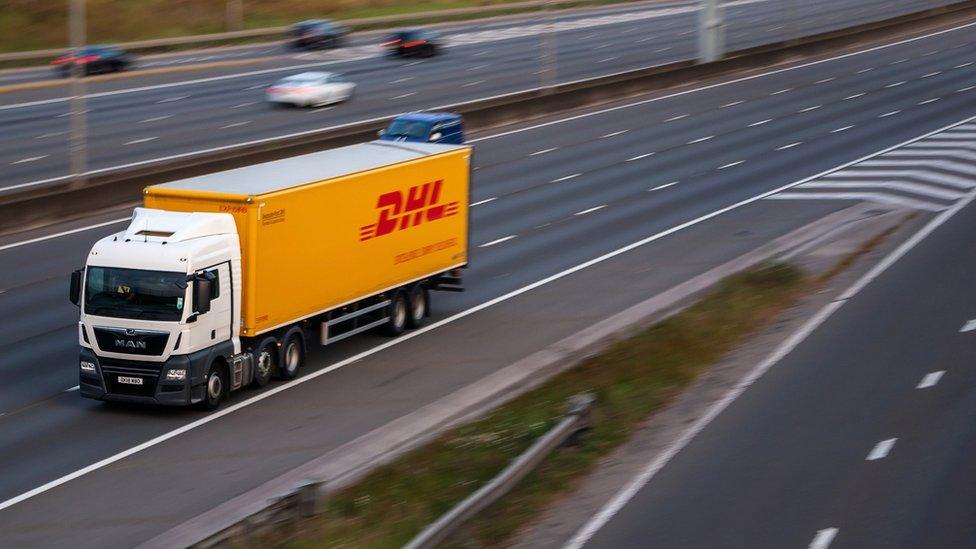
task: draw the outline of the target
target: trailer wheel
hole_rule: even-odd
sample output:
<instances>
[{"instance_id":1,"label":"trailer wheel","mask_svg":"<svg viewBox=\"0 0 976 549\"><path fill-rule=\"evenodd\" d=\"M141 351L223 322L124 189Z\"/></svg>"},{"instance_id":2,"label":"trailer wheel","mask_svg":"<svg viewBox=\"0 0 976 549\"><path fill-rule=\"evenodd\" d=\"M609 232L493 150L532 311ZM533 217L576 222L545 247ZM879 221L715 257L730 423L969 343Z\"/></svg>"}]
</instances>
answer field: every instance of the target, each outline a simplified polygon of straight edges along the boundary
<instances>
[{"instance_id":1,"label":"trailer wheel","mask_svg":"<svg viewBox=\"0 0 976 549\"><path fill-rule=\"evenodd\" d=\"M224 364L218 361L214 361L210 367L206 379L206 386L204 398L199 405L201 409L209 411L216 410L220 405L229 388L227 370Z\"/></svg>"},{"instance_id":2,"label":"trailer wheel","mask_svg":"<svg viewBox=\"0 0 976 549\"><path fill-rule=\"evenodd\" d=\"M416 284L410 289L408 298L409 306L409 313L407 319L407 327L413 329L420 327L428 313L428 295L426 289L420 284Z\"/></svg>"},{"instance_id":3,"label":"trailer wheel","mask_svg":"<svg viewBox=\"0 0 976 549\"><path fill-rule=\"evenodd\" d=\"M279 361L279 355L277 346L277 342L272 336L262 341L260 345L255 348L259 349L255 355L254 373L252 385L256 387L262 387L268 384L277 369Z\"/></svg>"},{"instance_id":4,"label":"trailer wheel","mask_svg":"<svg viewBox=\"0 0 976 549\"><path fill-rule=\"evenodd\" d=\"M409 316L408 307L408 300L406 294L403 290L397 290L392 297L387 311L389 320L384 326L384 330L388 336L394 337L403 333L406 328Z\"/></svg>"},{"instance_id":5,"label":"trailer wheel","mask_svg":"<svg viewBox=\"0 0 976 549\"><path fill-rule=\"evenodd\" d=\"M293 329L284 337L284 343L281 348L281 352L278 370L278 375L281 379L288 380L297 377L299 370L304 364L305 353L304 342L298 330Z\"/></svg>"}]
</instances>

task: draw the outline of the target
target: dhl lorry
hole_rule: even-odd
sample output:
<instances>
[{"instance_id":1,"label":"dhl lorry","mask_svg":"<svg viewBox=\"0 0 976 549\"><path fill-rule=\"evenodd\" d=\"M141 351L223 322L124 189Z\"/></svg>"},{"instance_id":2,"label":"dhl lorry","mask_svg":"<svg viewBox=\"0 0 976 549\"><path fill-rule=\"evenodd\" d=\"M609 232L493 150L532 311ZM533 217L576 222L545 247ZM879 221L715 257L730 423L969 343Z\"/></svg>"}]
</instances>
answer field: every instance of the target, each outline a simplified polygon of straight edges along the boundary
<instances>
[{"instance_id":1,"label":"dhl lorry","mask_svg":"<svg viewBox=\"0 0 976 549\"><path fill-rule=\"evenodd\" d=\"M267 384L272 377L294 378L303 365L310 342L328 344L368 330L382 330L393 336L420 325L428 314L431 290L462 291L460 270L467 266L469 185L471 149L467 146L375 141L152 186L144 190L144 207L136 209L128 228L94 243L84 268L72 273L69 298L80 307L80 395L96 399L216 408L231 390Z\"/></svg>"}]
</instances>

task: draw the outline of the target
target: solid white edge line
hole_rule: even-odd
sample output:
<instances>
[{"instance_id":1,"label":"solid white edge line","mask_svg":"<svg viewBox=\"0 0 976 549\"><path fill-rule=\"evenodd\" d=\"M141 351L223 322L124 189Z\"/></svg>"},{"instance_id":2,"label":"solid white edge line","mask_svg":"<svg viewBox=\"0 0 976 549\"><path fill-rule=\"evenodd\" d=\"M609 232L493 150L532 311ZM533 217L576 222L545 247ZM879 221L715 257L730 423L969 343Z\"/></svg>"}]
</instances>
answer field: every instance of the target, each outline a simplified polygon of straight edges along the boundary
<instances>
[{"instance_id":1,"label":"solid white edge line","mask_svg":"<svg viewBox=\"0 0 976 549\"><path fill-rule=\"evenodd\" d=\"M605 204L586 209L575 213L574 216L580 216L588 214L605 208L608 206Z\"/></svg>"},{"instance_id":2,"label":"solid white edge line","mask_svg":"<svg viewBox=\"0 0 976 549\"><path fill-rule=\"evenodd\" d=\"M474 207L488 203L497 200L498 197L492 197L486 199L469 204L469 207Z\"/></svg>"},{"instance_id":3,"label":"solid white edge line","mask_svg":"<svg viewBox=\"0 0 976 549\"><path fill-rule=\"evenodd\" d=\"M867 461L872 461L882 459L888 456L888 455L894 446L898 438L890 438L878 442L865 459Z\"/></svg>"},{"instance_id":4,"label":"solid white edge line","mask_svg":"<svg viewBox=\"0 0 976 549\"><path fill-rule=\"evenodd\" d=\"M430 324L383 343L340 361L254 396L135 446L44 484L0 503L0 511L132 455L204 425L291 388L310 381L409 340L560 279L706 221L783 191L843 169L860 162L976 119L971 117L825 171L734 203L589 260ZM891 254L889 259L902 250L889 264L895 261L972 200L972 194L935 218L912 238ZM810 322L822 317L811 329L827 318L843 302L835 300ZM694 434L681 438L669 451L672 456L692 438ZM771 356L765 369L758 365L753 381L780 359ZM859 287L856 283L849 291L861 288L885 269L878 269L885 261L867 274L873 276ZM712 420L707 415L690 427L699 431ZM715 416L738 395L734 395L725 405L715 404ZM656 469L651 468L646 480L634 489L634 493L653 475ZM671 457L667 457L657 468L662 467ZM631 498L632 494L622 501L621 506ZM804 336L794 341L796 346Z\"/></svg>"},{"instance_id":5,"label":"solid white edge line","mask_svg":"<svg viewBox=\"0 0 976 549\"><path fill-rule=\"evenodd\" d=\"M976 194L975 190L952 207L942 212L888 255L860 278L835 300L826 305L785 340L778 347L717 401L653 461L636 476L579 529L563 549L579 549L622 508L679 452L700 432L704 429L751 385L802 342L834 313L878 276L917 245L936 229L972 202ZM791 185L795 186L840 170L869 158L879 156L890 151L975 119L972 117L875 153Z\"/></svg>"},{"instance_id":6,"label":"solid white edge line","mask_svg":"<svg viewBox=\"0 0 976 549\"><path fill-rule=\"evenodd\" d=\"M64 231L57 233L34 238L27 240L0 246L0 251L2 251L49 240L65 236L124 222L131 220L132 216L105 222Z\"/></svg>"},{"instance_id":7,"label":"solid white edge line","mask_svg":"<svg viewBox=\"0 0 976 549\"><path fill-rule=\"evenodd\" d=\"M826 549L829 547L839 530L833 527L824 529L818 531L815 537L808 546L808 549Z\"/></svg>"},{"instance_id":8,"label":"solid white edge line","mask_svg":"<svg viewBox=\"0 0 976 549\"><path fill-rule=\"evenodd\" d=\"M584 118L716 88L843 59L889 48L976 26L976 21L950 29L946 29L932 33L837 56L717 83L702 87L696 88L591 112L469 140L469 144ZM291 138L331 129L335 129L373 122L383 121L399 113L386 115L340 125L314 129L278 136L162 157L90 171L84 175L95 175L100 173L192 156L229 149L258 144L274 140ZM72 176L66 175L47 179L0 187L0 192L7 191L66 180ZM529 89L477 99L473 101L483 101L542 89L537 87ZM439 106L424 110L432 111L443 110L447 106ZM569 85L585 81L581 79L564 83ZM290 68L321 65L317 63ZM626 71L606 75L611 76L622 74ZM57 101L67 101L67 97Z\"/></svg>"}]
</instances>

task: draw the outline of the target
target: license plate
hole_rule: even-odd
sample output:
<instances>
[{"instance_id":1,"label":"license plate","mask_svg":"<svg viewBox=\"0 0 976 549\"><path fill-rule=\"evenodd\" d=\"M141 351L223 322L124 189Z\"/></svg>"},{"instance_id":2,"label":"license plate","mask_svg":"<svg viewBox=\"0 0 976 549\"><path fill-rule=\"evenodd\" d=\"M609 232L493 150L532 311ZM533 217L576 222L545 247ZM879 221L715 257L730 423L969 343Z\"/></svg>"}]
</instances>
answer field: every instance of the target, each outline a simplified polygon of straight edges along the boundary
<instances>
[{"instance_id":1,"label":"license plate","mask_svg":"<svg viewBox=\"0 0 976 549\"><path fill-rule=\"evenodd\" d=\"M143 385L143 379L138 377L118 376L117 381L122 384L137 385Z\"/></svg>"}]
</instances>

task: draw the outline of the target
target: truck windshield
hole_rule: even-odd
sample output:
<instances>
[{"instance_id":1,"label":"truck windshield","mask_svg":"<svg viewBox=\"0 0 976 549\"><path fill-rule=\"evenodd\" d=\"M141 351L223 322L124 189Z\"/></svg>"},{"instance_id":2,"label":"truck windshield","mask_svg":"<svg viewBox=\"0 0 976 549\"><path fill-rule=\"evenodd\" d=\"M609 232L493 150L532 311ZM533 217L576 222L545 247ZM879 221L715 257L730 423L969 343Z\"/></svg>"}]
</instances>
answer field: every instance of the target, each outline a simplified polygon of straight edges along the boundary
<instances>
[{"instance_id":1,"label":"truck windshield","mask_svg":"<svg viewBox=\"0 0 976 549\"><path fill-rule=\"evenodd\" d=\"M85 283L85 314L121 318L173 321L182 319L187 284L186 273L141 270L120 268L98 267L88 267Z\"/></svg>"},{"instance_id":2,"label":"truck windshield","mask_svg":"<svg viewBox=\"0 0 976 549\"><path fill-rule=\"evenodd\" d=\"M426 123L406 120L394 120L389 126L385 135L392 137L402 137L425 140L427 136L428 125Z\"/></svg>"}]
</instances>

